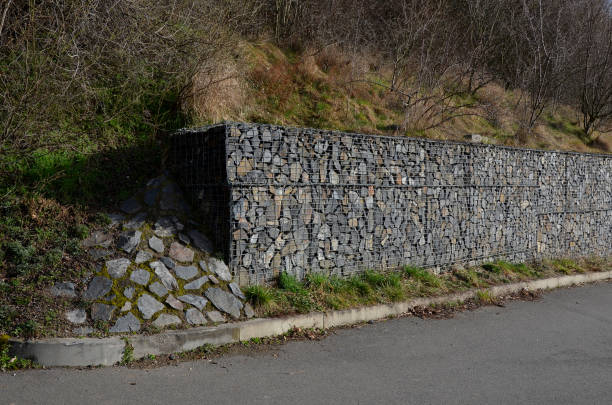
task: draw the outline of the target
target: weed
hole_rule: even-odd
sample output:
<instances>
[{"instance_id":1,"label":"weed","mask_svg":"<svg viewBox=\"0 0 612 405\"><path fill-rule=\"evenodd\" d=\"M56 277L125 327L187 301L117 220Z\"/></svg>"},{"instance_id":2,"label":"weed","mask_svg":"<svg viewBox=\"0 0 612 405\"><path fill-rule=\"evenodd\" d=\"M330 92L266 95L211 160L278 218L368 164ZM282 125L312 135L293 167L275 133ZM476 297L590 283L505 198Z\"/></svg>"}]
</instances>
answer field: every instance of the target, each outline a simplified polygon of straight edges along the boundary
<instances>
[{"instance_id":1,"label":"weed","mask_svg":"<svg viewBox=\"0 0 612 405\"><path fill-rule=\"evenodd\" d=\"M473 287L479 287L481 284L480 280L477 273L473 270L459 270L454 272L454 275L461 280L465 282L468 286Z\"/></svg>"},{"instance_id":2,"label":"weed","mask_svg":"<svg viewBox=\"0 0 612 405\"><path fill-rule=\"evenodd\" d=\"M290 305L296 310L301 313L306 313L317 309L317 306L311 298L306 294L292 294L287 296L287 299Z\"/></svg>"},{"instance_id":3,"label":"weed","mask_svg":"<svg viewBox=\"0 0 612 405\"><path fill-rule=\"evenodd\" d=\"M385 275L379 272L377 272L370 270L366 270L363 274L363 280L369 284L374 287L381 287L385 285L386 279Z\"/></svg>"},{"instance_id":4,"label":"weed","mask_svg":"<svg viewBox=\"0 0 612 405\"><path fill-rule=\"evenodd\" d=\"M409 266L405 266L404 271L405 275L430 287L438 288L441 286L440 279L435 275L431 273L426 270L420 268Z\"/></svg>"},{"instance_id":5,"label":"weed","mask_svg":"<svg viewBox=\"0 0 612 405\"><path fill-rule=\"evenodd\" d=\"M569 259L556 259L552 260L552 264L556 270L562 273L566 274L570 274L578 272L581 273L585 271L575 262Z\"/></svg>"},{"instance_id":6,"label":"weed","mask_svg":"<svg viewBox=\"0 0 612 405\"><path fill-rule=\"evenodd\" d=\"M132 362L134 361L134 348L129 341L128 338L123 338L125 345L124 350L122 355L122 359L120 363L122 365L128 365Z\"/></svg>"},{"instance_id":7,"label":"weed","mask_svg":"<svg viewBox=\"0 0 612 405\"><path fill-rule=\"evenodd\" d=\"M536 273L533 269L522 263L511 263L500 260L499 261L488 263L483 264L481 267L485 270L498 275L513 275L511 274L521 275L527 277L535 277Z\"/></svg>"},{"instance_id":8,"label":"weed","mask_svg":"<svg viewBox=\"0 0 612 405\"><path fill-rule=\"evenodd\" d=\"M270 305L274 301L274 296L271 289L269 287L260 285L251 285L245 289L245 294L247 298L253 305L263 307Z\"/></svg>"},{"instance_id":9,"label":"weed","mask_svg":"<svg viewBox=\"0 0 612 405\"><path fill-rule=\"evenodd\" d=\"M332 289L332 285L328 276L324 274L320 273L314 273L308 274L305 278L307 287L312 290L330 291Z\"/></svg>"},{"instance_id":10,"label":"weed","mask_svg":"<svg viewBox=\"0 0 612 405\"><path fill-rule=\"evenodd\" d=\"M278 284L279 288L296 293L299 293L303 291L303 287L301 283L297 280L295 276L291 275L286 272L282 272L278 279Z\"/></svg>"},{"instance_id":11,"label":"weed","mask_svg":"<svg viewBox=\"0 0 612 405\"><path fill-rule=\"evenodd\" d=\"M3 342L5 336L2 336L0 340L0 371L15 370L31 368L35 367L35 364L31 360L20 358L16 356L10 356L9 351L9 346L7 342ZM8 341L8 339L5 340Z\"/></svg>"},{"instance_id":12,"label":"weed","mask_svg":"<svg viewBox=\"0 0 612 405\"><path fill-rule=\"evenodd\" d=\"M76 237L82 239L86 238L89 234L89 228L85 225L81 224L77 224L76 226L75 224L73 231Z\"/></svg>"},{"instance_id":13,"label":"weed","mask_svg":"<svg viewBox=\"0 0 612 405\"><path fill-rule=\"evenodd\" d=\"M402 284L402 279L400 274L398 273L390 273L385 276L385 281L384 279L383 285L387 287L397 288L401 288Z\"/></svg>"},{"instance_id":14,"label":"weed","mask_svg":"<svg viewBox=\"0 0 612 405\"><path fill-rule=\"evenodd\" d=\"M348 287L354 291L358 294L362 296L366 296L371 293L372 289L368 283L364 281L361 277L357 276L352 276L348 281Z\"/></svg>"},{"instance_id":15,"label":"weed","mask_svg":"<svg viewBox=\"0 0 612 405\"><path fill-rule=\"evenodd\" d=\"M479 303L484 304L490 304L495 302L495 298L491 295L489 291L485 290L480 290L476 292L475 300L476 299Z\"/></svg>"},{"instance_id":16,"label":"weed","mask_svg":"<svg viewBox=\"0 0 612 405\"><path fill-rule=\"evenodd\" d=\"M112 221L108 215L104 213L100 212L96 213L93 219L94 223L98 224L103 226L110 225Z\"/></svg>"},{"instance_id":17,"label":"weed","mask_svg":"<svg viewBox=\"0 0 612 405\"><path fill-rule=\"evenodd\" d=\"M405 294L403 289L399 286L387 285L388 286L384 287L383 291L385 295L390 301L395 302L401 301L405 299Z\"/></svg>"}]
</instances>

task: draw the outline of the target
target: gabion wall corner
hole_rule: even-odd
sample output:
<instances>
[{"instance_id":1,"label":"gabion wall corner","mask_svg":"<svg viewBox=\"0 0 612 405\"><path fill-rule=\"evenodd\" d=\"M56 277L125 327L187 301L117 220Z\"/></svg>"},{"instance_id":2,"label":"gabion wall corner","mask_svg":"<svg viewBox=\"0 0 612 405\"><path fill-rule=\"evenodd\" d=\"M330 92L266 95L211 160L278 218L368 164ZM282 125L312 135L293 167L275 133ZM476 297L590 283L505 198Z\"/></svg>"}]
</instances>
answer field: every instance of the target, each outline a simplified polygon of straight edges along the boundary
<instances>
[{"instance_id":1,"label":"gabion wall corner","mask_svg":"<svg viewBox=\"0 0 612 405\"><path fill-rule=\"evenodd\" d=\"M211 236L242 285L267 281L286 271L301 278L309 272L347 275L367 269L387 269L407 264L442 268L458 263L474 264L497 259L519 261L558 256L612 255L612 156L536 150L410 138L345 133L323 130L240 123L223 123L218 125L179 132L172 137L171 165L176 176L208 224Z\"/></svg>"}]
</instances>

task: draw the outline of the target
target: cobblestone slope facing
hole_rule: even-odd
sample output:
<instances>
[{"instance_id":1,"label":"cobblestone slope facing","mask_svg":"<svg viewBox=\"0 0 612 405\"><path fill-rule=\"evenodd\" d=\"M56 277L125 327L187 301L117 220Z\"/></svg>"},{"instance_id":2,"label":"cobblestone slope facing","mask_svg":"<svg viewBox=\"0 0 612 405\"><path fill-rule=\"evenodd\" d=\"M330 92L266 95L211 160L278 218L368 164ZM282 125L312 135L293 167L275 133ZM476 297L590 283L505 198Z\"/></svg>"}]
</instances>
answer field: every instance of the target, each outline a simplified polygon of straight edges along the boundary
<instances>
[{"instance_id":1,"label":"cobblestone slope facing","mask_svg":"<svg viewBox=\"0 0 612 405\"><path fill-rule=\"evenodd\" d=\"M612 255L612 156L545 151L397 137L378 136L256 124L224 123L206 128L182 131L173 136L171 164L178 180L187 191L195 208L207 214L215 245L225 253L232 274L243 284L266 282L285 270L301 279L308 271L345 275L371 268L388 268L406 264L438 268L458 263L474 264L498 258L516 261L559 256Z\"/></svg>"},{"instance_id":2,"label":"cobblestone slope facing","mask_svg":"<svg viewBox=\"0 0 612 405\"><path fill-rule=\"evenodd\" d=\"M192 211L177 184L165 175L151 180L141 192L121 204L119 208L121 212L110 214L111 223L105 229L95 231L81 243L96 264L96 271L88 276L85 281L87 288L79 292L71 282L56 283L49 292L59 298L81 298L82 307L66 312L65 317L74 325L73 334L82 335L105 333L127 333L141 331L153 332L168 327L177 328L226 322L232 319L251 318L254 314L238 285L234 282L227 265L215 255L214 246L202 231L200 225L192 219Z\"/></svg>"}]
</instances>

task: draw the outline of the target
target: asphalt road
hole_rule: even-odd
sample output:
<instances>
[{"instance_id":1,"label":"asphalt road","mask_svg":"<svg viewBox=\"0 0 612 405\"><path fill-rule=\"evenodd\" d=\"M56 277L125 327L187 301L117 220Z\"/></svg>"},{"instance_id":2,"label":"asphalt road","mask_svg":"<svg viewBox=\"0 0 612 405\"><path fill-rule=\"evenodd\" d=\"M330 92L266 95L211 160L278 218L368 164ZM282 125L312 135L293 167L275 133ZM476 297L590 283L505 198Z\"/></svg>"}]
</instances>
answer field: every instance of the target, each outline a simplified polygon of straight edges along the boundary
<instances>
[{"instance_id":1,"label":"asphalt road","mask_svg":"<svg viewBox=\"0 0 612 405\"><path fill-rule=\"evenodd\" d=\"M116 367L88 370L54 369L0 374L0 404L124 404L277 403L284 404L375 403L498 404L503 403L612 404L612 283L601 284L554 291L535 302L510 302L505 308L491 307L458 314L454 319L428 320L408 317L340 331L324 340L293 342L265 352L223 357L214 364L208 361L191 362L149 370Z\"/></svg>"}]
</instances>

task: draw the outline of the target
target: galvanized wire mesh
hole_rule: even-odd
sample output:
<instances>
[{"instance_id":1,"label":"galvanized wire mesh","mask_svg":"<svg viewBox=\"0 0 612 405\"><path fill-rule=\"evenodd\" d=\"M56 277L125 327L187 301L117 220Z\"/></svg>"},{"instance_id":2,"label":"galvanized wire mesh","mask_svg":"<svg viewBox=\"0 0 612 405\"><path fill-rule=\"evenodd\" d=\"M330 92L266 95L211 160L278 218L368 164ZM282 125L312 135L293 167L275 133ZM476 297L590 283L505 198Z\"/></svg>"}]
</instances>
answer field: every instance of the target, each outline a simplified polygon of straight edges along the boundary
<instances>
[{"instance_id":1,"label":"galvanized wire mesh","mask_svg":"<svg viewBox=\"0 0 612 405\"><path fill-rule=\"evenodd\" d=\"M174 161L183 163L179 176L213 222L212 228L235 274L245 283L255 283L275 277L281 270L303 277L304 273L320 271L344 275L368 268L386 268L409 264L431 267L501 258L521 260L578 251L610 254L611 244L612 159L608 156L562 153L406 138L342 133L309 129L286 128L264 125L228 123L203 130L186 131L175 137Z\"/></svg>"}]
</instances>

